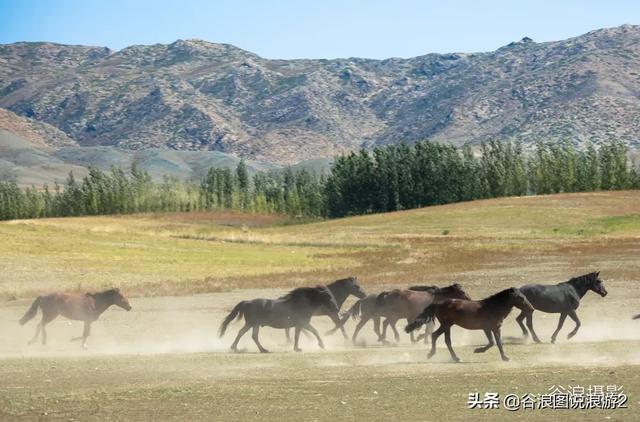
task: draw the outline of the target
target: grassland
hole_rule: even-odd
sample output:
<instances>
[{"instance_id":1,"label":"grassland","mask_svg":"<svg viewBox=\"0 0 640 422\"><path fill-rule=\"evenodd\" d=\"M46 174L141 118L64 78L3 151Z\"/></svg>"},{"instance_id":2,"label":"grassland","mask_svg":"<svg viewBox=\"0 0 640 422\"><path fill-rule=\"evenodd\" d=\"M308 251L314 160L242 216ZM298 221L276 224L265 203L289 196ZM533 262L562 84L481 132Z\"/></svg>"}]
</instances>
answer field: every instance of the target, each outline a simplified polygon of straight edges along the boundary
<instances>
[{"instance_id":1,"label":"grassland","mask_svg":"<svg viewBox=\"0 0 640 422\"><path fill-rule=\"evenodd\" d=\"M283 217L227 213L169 214L31 220L0 223L0 298L22 298L47 289L96 289L115 284L125 288L133 295L186 294L227 290L235 288L284 287L325 281L347 275L357 275L369 284L388 285L448 279L471 280L480 272L488 272L500 277L519 277L512 268L536 267L525 276L534 280L564 278L578 268L607 270L611 277L625 278L640 272L640 262L635 258L640 251L640 192L629 191L499 199L456 204L394 213L298 224Z\"/></svg>"},{"instance_id":2,"label":"grassland","mask_svg":"<svg viewBox=\"0 0 640 422\"><path fill-rule=\"evenodd\" d=\"M291 420L541 420L635 420L640 402L640 323L630 317L640 312L640 191L497 199L329 221L301 223L282 217L227 213L168 214L17 221L0 223L0 344L0 420ZM226 353L238 326L232 325L226 338L216 339L215 332L222 318L239 299L276 296L296 285L324 282L346 275L357 275L366 291L419 282L438 283L460 281L472 297L481 297L502 288L532 282L555 282L598 269L610 294L605 299L588 293L578 311L583 327L570 342L563 337L573 324L568 321L557 345L518 344L510 339L520 335L512 315L503 326L511 362L500 362L495 348L478 356L471 348L485 341L482 334L453 328L454 347L465 363L452 365L442 344L433 360L426 362L424 345L411 345L404 335L397 347L376 346L369 326L362 331L370 347L362 348L344 344L339 335L325 338L329 349L320 352L312 341L303 338L303 353L292 353L281 331L262 329L261 342L275 353L258 355L249 335L239 344L247 353ZM60 319L49 325L50 346L26 346L36 323L21 327L16 323L36 293L52 289L95 289L118 284L132 297L133 311L110 310L95 324L88 352L67 340L81 331L81 324ZM466 403L468 392L542 393L555 385L619 384L629 396L628 410L540 411L468 410ZM537 334L548 341L558 316L536 313ZM328 321L318 317L314 322L321 332L331 327Z\"/></svg>"}]
</instances>

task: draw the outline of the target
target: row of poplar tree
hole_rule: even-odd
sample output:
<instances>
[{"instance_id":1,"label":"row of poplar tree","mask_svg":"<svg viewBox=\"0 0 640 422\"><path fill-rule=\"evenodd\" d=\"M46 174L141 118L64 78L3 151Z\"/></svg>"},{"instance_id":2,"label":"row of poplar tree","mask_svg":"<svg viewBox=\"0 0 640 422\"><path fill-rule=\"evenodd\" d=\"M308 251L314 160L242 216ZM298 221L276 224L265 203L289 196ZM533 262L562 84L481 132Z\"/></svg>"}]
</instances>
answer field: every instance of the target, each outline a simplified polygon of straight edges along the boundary
<instances>
[{"instance_id":1,"label":"row of poplar tree","mask_svg":"<svg viewBox=\"0 0 640 422\"><path fill-rule=\"evenodd\" d=\"M147 173L134 166L128 173L117 167L106 173L94 168L79 182L71 173L65 184L21 189L15 182L0 182L0 219L116 214L147 212L190 211L228 209L264 213L278 213L308 217L336 217L390 211L485 198L519 195L640 188L640 174L637 167L630 162L626 146L620 142L610 142L597 148L591 144L580 150L568 142L539 143L526 152L519 143L491 142L483 144L477 152L466 146L462 148L433 142L419 142L411 146L405 144L391 145L337 157L330 171L325 175L291 168L250 174L244 162L240 162L235 170L211 167L202 181L196 182L167 177L155 183Z\"/></svg>"}]
</instances>

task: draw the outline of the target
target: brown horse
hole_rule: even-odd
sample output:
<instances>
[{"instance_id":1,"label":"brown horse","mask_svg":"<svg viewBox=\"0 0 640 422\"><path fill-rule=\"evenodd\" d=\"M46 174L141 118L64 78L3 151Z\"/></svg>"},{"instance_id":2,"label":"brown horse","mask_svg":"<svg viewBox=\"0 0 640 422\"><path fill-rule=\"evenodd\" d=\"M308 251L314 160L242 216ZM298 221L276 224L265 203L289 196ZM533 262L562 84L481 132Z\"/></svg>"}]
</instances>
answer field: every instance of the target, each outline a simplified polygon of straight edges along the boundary
<instances>
[{"instance_id":1,"label":"brown horse","mask_svg":"<svg viewBox=\"0 0 640 422\"><path fill-rule=\"evenodd\" d=\"M517 289L512 287L504 290L480 301L475 301L456 299L450 299L429 305L415 320L404 328L407 333L436 318L440 321L440 326L432 335L432 348L427 358L431 358L436 353L436 341L441 334L445 333L445 342L454 362L460 362L451 345L451 337L450 330L454 324L466 329L473 330L483 329L490 344L475 349L474 353L483 353L494 345L493 335L503 361L509 360L503 349L500 330L501 324L514 306L524 311L530 312L534 309L525 296Z\"/></svg>"},{"instance_id":2,"label":"brown horse","mask_svg":"<svg viewBox=\"0 0 640 422\"><path fill-rule=\"evenodd\" d=\"M399 319L406 319L407 323L411 323L427 306L445 299L461 299L470 300L470 298L458 283L442 288L435 286L413 286L406 290L396 289L388 292L384 292L378 295L376 302L376 313L386 317L386 319L383 324L381 337L383 342L386 340L386 335L387 327L391 327L394 332L396 342L399 341L399 335L395 325ZM427 327L427 331L423 334L425 341L431 331L431 327ZM418 341L421 337L416 340L413 339L413 333L411 338L412 342Z\"/></svg>"},{"instance_id":3,"label":"brown horse","mask_svg":"<svg viewBox=\"0 0 640 422\"><path fill-rule=\"evenodd\" d=\"M399 335L395 327L398 318L406 318L406 314L402 311L410 308L414 309L415 317L432 301L450 297L469 298L458 283L442 288L435 286L413 286L408 290L395 290L369 295L355 303L342 317L340 322L342 326L350 316L355 319L360 318L351 340L356 344L358 333L369 320L374 320L374 330L378 337L378 341L386 342L386 329L389 325L394 332L396 341L399 341ZM384 331L380 332L380 324L383 317L387 318L384 324ZM406 303L416 299L420 302L416 305ZM328 335L338 328L331 329ZM397 292L405 292L404 296ZM405 299L398 299L401 295ZM406 300L407 296L411 299Z\"/></svg>"},{"instance_id":4,"label":"brown horse","mask_svg":"<svg viewBox=\"0 0 640 422\"><path fill-rule=\"evenodd\" d=\"M83 295L76 295L57 292L37 297L29 309L19 321L22 326L37 315L38 309L42 309L42 319L36 328L36 332L29 344L35 343L42 332L42 344L46 345L47 340L46 325L60 315L72 320L84 321L84 330L82 336L70 339L73 341L82 341L82 347L86 349L86 340L89 335L92 322L98 319L101 314L112 305L116 305L130 312L131 307L127 299L120 293L119 289L115 288L98 293L87 293Z\"/></svg>"}]
</instances>

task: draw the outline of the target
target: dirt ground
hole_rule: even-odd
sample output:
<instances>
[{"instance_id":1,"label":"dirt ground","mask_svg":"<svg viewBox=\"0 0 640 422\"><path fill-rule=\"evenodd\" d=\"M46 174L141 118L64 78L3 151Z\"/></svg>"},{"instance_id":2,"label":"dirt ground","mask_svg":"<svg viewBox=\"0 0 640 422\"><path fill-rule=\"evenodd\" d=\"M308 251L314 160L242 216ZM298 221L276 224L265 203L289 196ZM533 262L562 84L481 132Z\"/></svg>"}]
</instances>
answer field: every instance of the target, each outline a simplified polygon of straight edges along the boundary
<instances>
[{"instance_id":1,"label":"dirt ground","mask_svg":"<svg viewBox=\"0 0 640 422\"><path fill-rule=\"evenodd\" d=\"M223 339L217 338L217 329L226 312L241 299L279 296L284 290L239 290L234 292L177 297L133 298L133 310L109 309L95 325L86 351L68 340L82 331L81 323L59 319L48 326L49 346L27 345L38 320L21 327L17 322L29 305L28 301L5 302L0 307L0 330L4 338L0 345L0 420L364 420L420 420L501 419L634 420L640 400L640 321L631 321L631 315L640 312L640 301L626 290L604 280L610 294L604 299L589 292L578 312L583 324L577 336L569 342L564 337L573 327L568 321L556 344L518 344L519 330L511 314L502 330L511 362L502 362L495 348L483 354L473 354L472 346L486 342L482 333L453 329L453 344L464 363L452 364L441 338L437 355L428 362L424 344L412 345L404 332L399 345L385 346L377 345L370 325L361 330L367 347L345 343L339 333L326 338L327 350L320 350L312 339L302 338L303 353L294 353L281 331L264 328L261 332L262 343L273 353L260 355L248 334L239 344L245 353L231 353L227 350L241 324L233 323ZM604 410L543 410L467 409L468 393L544 394L555 385L569 386L608 385L621 385L629 398L626 409ZM539 336L547 343L557 321L557 316L536 313L535 322ZM322 333L332 326L327 317L318 317L312 322ZM472 285L468 290L474 298L480 295ZM355 324L349 321L347 329L350 334Z\"/></svg>"}]
</instances>

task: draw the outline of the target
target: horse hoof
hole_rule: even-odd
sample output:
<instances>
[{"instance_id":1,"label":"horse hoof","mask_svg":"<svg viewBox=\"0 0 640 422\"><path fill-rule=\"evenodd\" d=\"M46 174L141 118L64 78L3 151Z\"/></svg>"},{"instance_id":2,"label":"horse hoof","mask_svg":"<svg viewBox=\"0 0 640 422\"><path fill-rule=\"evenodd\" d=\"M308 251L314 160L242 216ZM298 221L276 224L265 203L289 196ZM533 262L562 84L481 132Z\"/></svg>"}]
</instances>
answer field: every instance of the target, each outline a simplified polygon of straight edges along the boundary
<instances>
[{"instance_id":1,"label":"horse hoof","mask_svg":"<svg viewBox=\"0 0 640 422\"><path fill-rule=\"evenodd\" d=\"M325 349L325 348L324 344L319 344L319 346L321 349Z\"/></svg>"},{"instance_id":2,"label":"horse hoof","mask_svg":"<svg viewBox=\"0 0 640 422\"><path fill-rule=\"evenodd\" d=\"M294 348L294 351L297 352L302 352L302 349L298 348Z\"/></svg>"},{"instance_id":3,"label":"horse hoof","mask_svg":"<svg viewBox=\"0 0 640 422\"><path fill-rule=\"evenodd\" d=\"M474 353L481 353L485 352L485 349L481 347L474 349Z\"/></svg>"},{"instance_id":4,"label":"horse hoof","mask_svg":"<svg viewBox=\"0 0 640 422\"><path fill-rule=\"evenodd\" d=\"M453 358L452 357L452 361L455 363L460 363L461 361L461 359L457 357Z\"/></svg>"},{"instance_id":5,"label":"horse hoof","mask_svg":"<svg viewBox=\"0 0 640 422\"><path fill-rule=\"evenodd\" d=\"M269 353L269 350L265 349L261 349L260 352L261 353Z\"/></svg>"},{"instance_id":6,"label":"horse hoof","mask_svg":"<svg viewBox=\"0 0 640 422\"><path fill-rule=\"evenodd\" d=\"M506 362L510 361L510 358L507 356L502 356L502 360Z\"/></svg>"},{"instance_id":7,"label":"horse hoof","mask_svg":"<svg viewBox=\"0 0 640 422\"><path fill-rule=\"evenodd\" d=\"M542 342L540 339L536 338L534 338L534 342L538 344L541 344Z\"/></svg>"},{"instance_id":8,"label":"horse hoof","mask_svg":"<svg viewBox=\"0 0 640 422\"><path fill-rule=\"evenodd\" d=\"M427 355L427 359L431 359L434 355L436 353L430 353Z\"/></svg>"}]
</instances>

